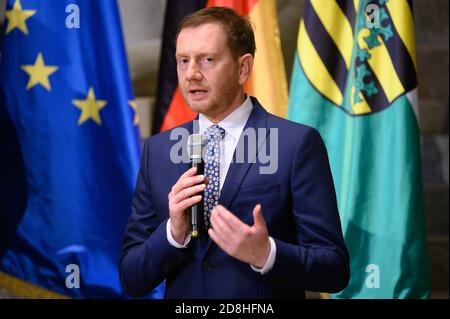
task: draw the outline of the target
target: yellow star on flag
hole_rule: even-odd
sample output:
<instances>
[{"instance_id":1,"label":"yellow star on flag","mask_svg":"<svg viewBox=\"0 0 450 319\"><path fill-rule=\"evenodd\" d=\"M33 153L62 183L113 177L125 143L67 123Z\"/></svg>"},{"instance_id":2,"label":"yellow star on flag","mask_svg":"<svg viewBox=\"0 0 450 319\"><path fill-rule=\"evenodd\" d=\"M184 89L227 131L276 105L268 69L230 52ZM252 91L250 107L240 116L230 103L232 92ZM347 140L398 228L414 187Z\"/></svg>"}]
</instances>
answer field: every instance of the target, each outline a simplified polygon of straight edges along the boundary
<instances>
[{"instance_id":1,"label":"yellow star on flag","mask_svg":"<svg viewBox=\"0 0 450 319\"><path fill-rule=\"evenodd\" d=\"M81 125L89 119L91 119L97 123L97 124L101 125L101 118L99 112L107 103L106 100L96 100L94 89L90 86L87 96L85 100L75 100L77 99L72 100L72 103L81 110L81 114L78 121L78 125Z\"/></svg>"},{"instance_id":2,"label":"yellow star on flag","mask_svg":"<svg viewBox=\"0 0 450 319\"><path fill-rule=\"evenodd\" d=\"M46 66L43 58L42 53L39 53L35 61L34 65L22 65L21 68L24 71L30 76L26 89L28 90L35 86L35 85L40 84L49 91L51 90L49 79L48 79L50 75L57 71L58 67L54 66Z\"/></svg>"},{"instance_id":3,"label":"yellow star on flag","mask_svg":"<svg viewBox=\"0 0 450 319\"><path fill-rule=\"evenodd\" d=\"M35 14L37 10L23 10L21 5L20 0L16 0L11 10L7 10L5 13L6 18L9 20L7 29L6 30L6 34L7 34L16 28L20 29L23 33L27 35L28 31L26 23L26 20Z\"/></svg>"},{"instance_id":4,"label":"yellow star on flag","mask_svg":"<svg viewBox=\"0 0 450 319\"><path fill-rule=\"evenodd\" d=\"M128 103L129 105L133 110L135 112L133 124L136 125L138 125L140 121L140 120L138 112L138 108L137 104L135 100L129 100Z\"/></svg>"}]
</instances>

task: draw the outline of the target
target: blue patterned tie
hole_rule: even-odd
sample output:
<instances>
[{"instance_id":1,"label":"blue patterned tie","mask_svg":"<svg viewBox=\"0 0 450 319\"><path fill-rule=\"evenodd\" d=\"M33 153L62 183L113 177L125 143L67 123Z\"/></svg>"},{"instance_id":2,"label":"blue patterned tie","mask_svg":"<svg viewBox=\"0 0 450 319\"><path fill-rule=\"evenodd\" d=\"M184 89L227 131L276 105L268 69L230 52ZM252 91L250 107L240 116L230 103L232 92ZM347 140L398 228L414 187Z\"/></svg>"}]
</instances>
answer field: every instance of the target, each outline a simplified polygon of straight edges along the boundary
<instances>
[{"instance_id":1,"label":"blue patterned tie","mask_svg":"<svg viewBox=\"0 0 450 319\"><path fill-rule=\"evenodd\" d=\"M217 125L213 125L205 130L204 135L207 140L207 152L205 155L205 174L208 178L209 182L204 192L204 216L206 229L210 228L210 216L213 208L218 205L218 203L220 192L220 172L219 168L220 152L220 141L225 137L225 130L221 127Z\"/></svg>"}]
</instances>

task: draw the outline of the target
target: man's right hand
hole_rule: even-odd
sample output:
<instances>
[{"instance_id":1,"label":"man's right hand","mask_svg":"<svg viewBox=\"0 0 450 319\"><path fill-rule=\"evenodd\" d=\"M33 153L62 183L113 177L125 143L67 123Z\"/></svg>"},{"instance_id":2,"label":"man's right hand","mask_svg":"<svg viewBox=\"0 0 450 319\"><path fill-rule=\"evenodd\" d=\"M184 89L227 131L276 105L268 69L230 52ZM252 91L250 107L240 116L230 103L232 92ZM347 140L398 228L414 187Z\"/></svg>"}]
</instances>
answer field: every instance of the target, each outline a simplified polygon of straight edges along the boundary
<instances>
[{"instance_id":1,"label":"man's right hand","mask_svg":"<svg viewBox=\"0 0 450 319\"><path fill-rule=\"evenodd\" d=\"M169 210L171 234L175 241L182 245L190 229L189 216L187 212L188 208L202 200L202 195L194 195L200 192L203 192L206 187L206 180L204 175L195 175L197 170L194 166L184 173L183 173L171 190L168 196L169 202Z\"/></svg>"}]
</instances>

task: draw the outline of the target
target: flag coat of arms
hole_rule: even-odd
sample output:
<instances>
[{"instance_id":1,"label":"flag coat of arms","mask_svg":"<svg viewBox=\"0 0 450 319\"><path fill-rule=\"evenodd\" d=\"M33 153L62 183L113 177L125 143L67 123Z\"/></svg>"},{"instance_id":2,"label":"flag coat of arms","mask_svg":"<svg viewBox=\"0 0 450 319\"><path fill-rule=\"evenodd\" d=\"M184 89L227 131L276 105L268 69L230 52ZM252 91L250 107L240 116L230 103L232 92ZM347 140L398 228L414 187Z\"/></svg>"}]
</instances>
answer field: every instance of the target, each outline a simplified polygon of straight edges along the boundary
<instances>
[{"instance_id":1,"label":"flag coat of arms","mask_svg":"<svg viewBox=\"0 0 450 319\"><path fill-rule=\"evenodd\" d=\"M417 88L413 9L411 1L401 0L381 0L377 1L355 0L306 0L305 15L300 24L296 54L290 90L288 118L318 129L327 145L336 191L345 240L350 253L351 279L347 288L335 296L341 298L420 298L429 296L428 262L426 252L425 226L419 133L417 117Z\"/></svg>"}]
</instances>

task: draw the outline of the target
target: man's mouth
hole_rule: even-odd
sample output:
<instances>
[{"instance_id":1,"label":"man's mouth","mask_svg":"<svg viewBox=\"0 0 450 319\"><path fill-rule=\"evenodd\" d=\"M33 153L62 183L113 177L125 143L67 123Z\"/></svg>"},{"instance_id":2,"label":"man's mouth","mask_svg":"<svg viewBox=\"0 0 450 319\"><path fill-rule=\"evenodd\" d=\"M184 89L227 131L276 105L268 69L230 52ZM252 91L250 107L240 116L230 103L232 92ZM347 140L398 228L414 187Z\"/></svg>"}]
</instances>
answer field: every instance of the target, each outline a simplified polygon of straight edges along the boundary
<instances>
[{"instance_id":1,"label":"man's mouth","mask_svg":"<svg viewBox=\"0 0 450 319\"><path fill-rule=\"evenodd\" d=\"M188 90L191 100L200 100L206 97L208 92L207 90L203 89L190 89Z\"/></svg>"},{"instance_id":2,"label":"man's mouth","mask_svg":"<svg viewBox=\"0 0 450 319\"><path fill-rule=\"evenodd\" d=\"M208 91L204 89L190 89L189 92L191 94L200 94L205 93Z\"/></svg>"}]
</instances>

